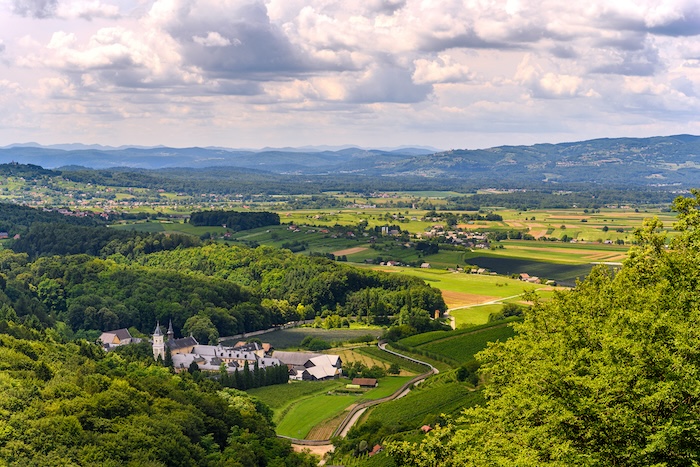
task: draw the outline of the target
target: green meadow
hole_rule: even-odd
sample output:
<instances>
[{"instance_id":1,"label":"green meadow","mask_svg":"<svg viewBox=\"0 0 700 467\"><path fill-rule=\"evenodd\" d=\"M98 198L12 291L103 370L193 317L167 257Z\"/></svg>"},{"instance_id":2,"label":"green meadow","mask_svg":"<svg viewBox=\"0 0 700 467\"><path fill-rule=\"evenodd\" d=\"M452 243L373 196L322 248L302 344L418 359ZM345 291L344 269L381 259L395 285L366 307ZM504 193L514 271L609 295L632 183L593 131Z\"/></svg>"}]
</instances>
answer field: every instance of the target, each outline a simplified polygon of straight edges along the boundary
<instances>
[{"instance_id":1,"label":"green meadow","mask_svg":"<svg viewBox=\"0 0 700 467\"><path fill-rule=\"evenodd\" d=\"M411 376L387 376L379 379L379 386L372 389L349 393L343 391L345 385L349 383L349 379L314 382L298 381L293 381L285 385L277 385L249 390L248 393L254 396L272 408L274 413L273 419L277 425L277 433L282 435L300 439L306 438L313 428L333 420L354 404L365 401L379 399L391 395L412 378Z\"/></svg>"},{"instance_id":2,"label":"green meadow","mask_svg":"<svg viewBox=\"0 0 700 467\"><path fill-rule=\"evenodd\" d=\"M304 439L310 433L311 429L328 419L333 418L342 412L349 406L357 400L357 396L353 395L336 395L320 394L310 398L304 399L293 405L277 424L277 433L281 435L300 439Z\"/></svg>"}]
</instances>

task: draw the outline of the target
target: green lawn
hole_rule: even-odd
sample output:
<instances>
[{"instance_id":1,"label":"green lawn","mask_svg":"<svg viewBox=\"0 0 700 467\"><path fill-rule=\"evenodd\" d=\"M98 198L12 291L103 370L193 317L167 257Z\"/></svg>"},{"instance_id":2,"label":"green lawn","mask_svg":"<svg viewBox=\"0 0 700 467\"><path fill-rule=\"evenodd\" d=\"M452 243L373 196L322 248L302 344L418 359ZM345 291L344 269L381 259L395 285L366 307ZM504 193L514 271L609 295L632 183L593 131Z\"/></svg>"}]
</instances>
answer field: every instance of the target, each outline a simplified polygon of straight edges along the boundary
<instances>
[{"instance_id":1,"label":"green lawn","mask_svg":"<svg viewBox=\"0 0 700 467\"><path fill-rule=\"evenodd\" d=\"M435 331L411 336L400 340L398 344L412 350L415 358L429 362L438 361L442 366L432 363L441 370L452 368L472 360L475 354L485 348L489 342L502 341L514 336L514 330L507 324L518 318L510 318L506 320L475 327L448 331ZM400 350L401 353L410 354L404 350ZM425 351L428 355L420 355ZM437 359L445 360L448 364Z\"/></svg>"},{"instance_id":2,"label":"green lawn","mask_svg":"<svg viewBox=\"0 0 700 467\"><path fill-rule=\"evenodd\" d=\"M422 355L418 353L407 350L399 349L394 347L393 348L391 344L387 344L387 349L397 352L423 362L430 364L442 372L444 371L448 371L453 368L450 364L434 359L428 356Z\"/></svg>"},{"instance_id":3,"label":"green lawn","mask_svg":"<svg viewBox=\"0 0 700 467\"><path fill-rule=\"evenodd\" d=\"M281 385L274 385L248 390L247 392L259 399L271 408L277 413L292 402L318 393L323 393L343 386L343 382L335 379L330 381L291 381L287 384Z\"/></svg>"},{"instance_id":4,"label":"green lawn","mask_svg":"<svg viewBox=\"0 0 700 467\"><path fill-rule=\"evenodd\" d=\"M312 428L326 420L334 417L340 413L357 400L358 396L354 395L331 395L323 394L302 400L294 404L278 423L277 428L277 433L282 435L300 439L304 439Z\"/></svg>"},{"instance_id":5,"label":"green lawn","mask_svg":"<svg viewBox=\"0 0 700 467\"><path fill-rule=\"evenodd\" d=\"M474 325L486 324L490 315L499 311L500 311L504 304L493 304L477 306L466 308L457 309L450 311L450 314L455 317L455 324L457 328Z\"/></svg>"},{"instance_id":6,"label":"green lawn","mask_svg":"<svg viewBox=\"0 0 700 467\"><path fill-rule=\"evenodd\" d=\"M419 277L432 286L442 290L503 298L523 293L526 290L534 290L546 287L539 284L531 284L507 277L474 274L456 273L445 270L435 269L410 268L398 267L392 268L382 267L372 267L375 269Z\"/></svg>"},{"instance_id":7,"label":"green lawn","mask_svg":"<svg viewBox=\"0 0 700 467\"><path fill-rule=\"evenodd\" d=\"M415 376L387 376L379 379L378 387L371 389L364 393L357 401L361 401L374 400L389 396L398 390L404 384L411 380ZM346 381L350 383L350 380Z\"/></svg>"}]
</instances>

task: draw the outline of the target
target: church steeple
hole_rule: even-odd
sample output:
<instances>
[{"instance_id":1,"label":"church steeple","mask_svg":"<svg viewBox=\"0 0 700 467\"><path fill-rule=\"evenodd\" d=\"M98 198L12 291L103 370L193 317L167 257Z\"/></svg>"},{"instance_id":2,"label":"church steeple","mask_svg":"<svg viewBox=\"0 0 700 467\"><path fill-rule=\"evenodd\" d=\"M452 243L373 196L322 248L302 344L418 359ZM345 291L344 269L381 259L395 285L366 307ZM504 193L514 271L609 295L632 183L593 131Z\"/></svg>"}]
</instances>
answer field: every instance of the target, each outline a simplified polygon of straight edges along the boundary
<instances>
[{"instance_id":1,"label":"church steeple","mask_svg":"<svg viewBox=\"0 0 700 467\"><path fill-rule=\"evenodd\" d=\"M169 341L173 341L174 339L174 333L172 325L172 321L170 318L169 323L169 324L167 332L167 340Z\"/></svg>"},{"instance_id":2,"label":"church steeple","mask_svg":"<svg viewBox=\"0 0 700 467\"><path fill-rule=\"evenodd\" d=\"M152 347L153 351L154 359L157 360L159 355L163 359L165 359L165 351L164 336L160 328L159 322L157 322L157 325L154 331L153 336L153 342Z\"/></svg>"}]
</instances>

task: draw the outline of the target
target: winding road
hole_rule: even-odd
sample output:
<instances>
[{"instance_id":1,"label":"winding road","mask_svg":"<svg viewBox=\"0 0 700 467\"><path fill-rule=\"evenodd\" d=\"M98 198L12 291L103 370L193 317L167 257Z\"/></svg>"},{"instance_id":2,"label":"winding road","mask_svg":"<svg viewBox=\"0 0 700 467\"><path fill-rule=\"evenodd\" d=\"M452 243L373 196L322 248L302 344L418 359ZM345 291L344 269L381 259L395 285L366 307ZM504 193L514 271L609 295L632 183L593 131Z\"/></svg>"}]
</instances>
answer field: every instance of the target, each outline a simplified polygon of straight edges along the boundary
<instances>
[{"instance_id":1,"label":"winding road","mask_svg":"<svg viewBox=\"0 0 700 467\"><path fill-rule=\"evenodd\" d=\"M410 361L424 365L431 369L427 372L419 375L407 382L391 395L383 398L364 402L357 405L351 409L330 437L345 436L350 429L369 407L393 400L402 397L407 394L411 386L420 382L432 375L439 373L439 370L428 363L404 355L391 350L386 349L386 343L381 342L377 345L383 351L400 357ZM296 449L311 448L313 453L322 454L328 452L334 448L329 439L325 440L313 440L299 439L278 435L278 437L290 440Z\"/></svg>"}]
</instances>

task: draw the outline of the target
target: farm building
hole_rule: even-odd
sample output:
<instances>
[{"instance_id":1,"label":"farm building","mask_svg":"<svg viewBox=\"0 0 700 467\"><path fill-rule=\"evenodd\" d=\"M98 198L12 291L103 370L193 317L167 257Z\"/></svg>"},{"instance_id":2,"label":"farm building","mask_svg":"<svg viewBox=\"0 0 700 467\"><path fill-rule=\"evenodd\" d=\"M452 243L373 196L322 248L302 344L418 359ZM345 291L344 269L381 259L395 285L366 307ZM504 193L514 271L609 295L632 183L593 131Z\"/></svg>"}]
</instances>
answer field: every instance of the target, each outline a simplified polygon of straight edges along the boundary
<instances>
[{"instance_id":1,"label":"farm building","mask_svg":"<svg viewBox=\"0 0 700 467\"><path fill-rule=\"evenodd\" d=\"M272 356L276 358L283 364L286 364L289 370L290 379L307 381L333 379L339 378L342 374L342 361L339 356L335 355L308 353L310 352L287 352L275 351Z\"/></svg>"},{"instance_id":2,"label":"farm building","mask_svg":"<svg viewBox=\"0 0 700 467\"><path fill-rule=\"evenodd\" d=\"M373 378L353 378L352 383L354 385L358 385L361 387L377 387L378 383L377 379Z\"/></svg>"}]
</instances>

